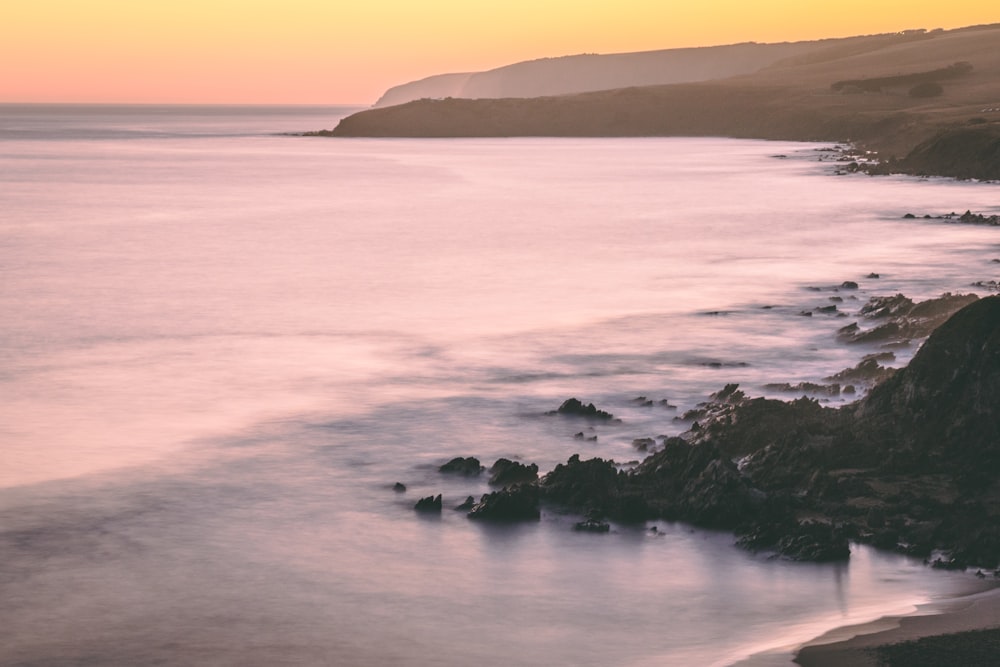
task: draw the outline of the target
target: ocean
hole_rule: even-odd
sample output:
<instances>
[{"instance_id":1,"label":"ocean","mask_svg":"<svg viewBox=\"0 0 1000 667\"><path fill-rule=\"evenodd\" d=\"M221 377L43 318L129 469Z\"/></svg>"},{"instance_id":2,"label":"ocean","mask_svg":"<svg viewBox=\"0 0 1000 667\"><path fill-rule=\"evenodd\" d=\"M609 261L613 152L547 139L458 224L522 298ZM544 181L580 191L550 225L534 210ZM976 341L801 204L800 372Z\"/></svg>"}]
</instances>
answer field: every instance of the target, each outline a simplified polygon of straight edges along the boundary
<instances>
[{"instance_id":1,"label":"ocean","mask_svg":"<svg viewBox=\"0 0 1000 667\"><path fill-rule=\"evenodd\" d=\"M0 663L6 665L731 665L750 657L786 665L793 647L828 630L969 592L978 586L972 574L930 570L918 561L854 544L849 564L794 564L736 548L731 535L663 522L615 526L605 535L573 532L574 516L546 507L538 523L483 524L449 508L489 490L484 479L443 476L436 467L456 456L533 461L545 472L572 455L637 461L633 439L682 432L677 416L733 381L751 395L768 395L764 383L815 381L856 364L875 348L842 345L835 336L870 296L903 293L918 300L950 292L989 292L971 283L998 278L1000 230L919 217L954 212L1000 213L997 185L904 177L836 176L829 145L705 138L579 139L327 139L290 134L333 127L348 107L192 107L0 105ZM573 396L622 418L577 438L588 424L546 414ZM413 512L417 498L441 493L446 507L438 518ZM894 365L904 365L915 350L902 349Z\"/></svg>"}]
</instances>

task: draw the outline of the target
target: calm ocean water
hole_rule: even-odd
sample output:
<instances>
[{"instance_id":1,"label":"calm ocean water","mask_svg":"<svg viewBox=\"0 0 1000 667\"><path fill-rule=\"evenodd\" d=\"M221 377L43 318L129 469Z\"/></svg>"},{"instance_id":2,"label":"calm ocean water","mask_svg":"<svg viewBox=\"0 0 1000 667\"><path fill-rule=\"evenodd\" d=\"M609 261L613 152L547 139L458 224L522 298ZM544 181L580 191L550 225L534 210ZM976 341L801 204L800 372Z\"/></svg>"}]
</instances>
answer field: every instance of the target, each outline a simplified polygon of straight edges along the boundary
<instances>
[{"instance_id":1,"label":"calm ocean water","mask_svg":"<svg viewBox=\"0 0 1000 667\"><path fill-rule=\"evenodd\" d=\"M789 564L735 549L731 536L660 522L593 535L570 531L574 517L547 510L537 525L485 526L446 509L440 518L417 517L411 507L419 496L442 493L448 506L487 491L484 481L442 477L435 467L454 456L517 457L547 470L573 454L634 460L633 438L680 432L672 410L640 407L634 398L667 399L684 411L731 381L758 395L764 382L814 381L854 364L869 350L839 346L832 334L853 319L798 315L841 295L850 314L870 295L901 292L920 299L997 278L1000 230L900 218L904 213L999 212L998 185L903 178L836 177L815 145L715 139L332 140L280 135L333 126L347 108L7 106L0 112L0 663L34 665L725 665L762 650L778 653L827 630L965 591L976 585L970 575L929 571L918 562L856 546L849 565ZM596 443L574 440L581 423L541 415L573 395L620 415L622 424L598 426ZM858 292L833 292L846 279L861 283Z\"/></svg>"}]
</instances>

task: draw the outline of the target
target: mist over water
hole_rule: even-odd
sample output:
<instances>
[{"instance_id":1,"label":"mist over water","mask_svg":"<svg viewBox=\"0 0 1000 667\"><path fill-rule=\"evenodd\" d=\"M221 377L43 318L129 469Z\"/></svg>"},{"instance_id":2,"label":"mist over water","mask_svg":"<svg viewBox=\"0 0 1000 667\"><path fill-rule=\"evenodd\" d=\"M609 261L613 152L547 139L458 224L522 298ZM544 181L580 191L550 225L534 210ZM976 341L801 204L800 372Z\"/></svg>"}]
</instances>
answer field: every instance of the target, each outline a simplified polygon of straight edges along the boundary
<instances>
[{"instance_id":1,"label":"mist over water","mask_svg":"<svg viewBox=\"0 0 1000 667\"><path fill-rule=\"evenodd\" d=\"M574 517L547 510L538 524L482 526L447 508L487 491L485 480L443 477L436 467L453 456L516 457L548 470L573 454L635 460L632 439L683 431L673 417L731 381L758 395L764 383L814 381L857 363L870 350L838 345L833 333L855 319L799 314L843 296L842 310L853 314L869 295L901 293L922 299L996 277L999 230L900 218L904 213L997 212L996 185L902 178L834 177L813 145L712 139L324 140L274 135L332 126L341 110L141 108L48 108L0 107L0 433L0 662L15 664L409 665L726 664L757 650L793 645L834 626L874 617L973 586L967 575L927 571L920 563L856 546L849 565L790 564L737 550L730 536L659 522L596 535L573 533ZM544 414L572 395L595 403L624 421L596 427L597 443L573 439L587 425ZM415 499L441 492L447 506L440 519L414 515ZM640 407L639 395L679 407ZM861 290L833 292L845 279L860 282Z\"/></svg>"}]
</instances>

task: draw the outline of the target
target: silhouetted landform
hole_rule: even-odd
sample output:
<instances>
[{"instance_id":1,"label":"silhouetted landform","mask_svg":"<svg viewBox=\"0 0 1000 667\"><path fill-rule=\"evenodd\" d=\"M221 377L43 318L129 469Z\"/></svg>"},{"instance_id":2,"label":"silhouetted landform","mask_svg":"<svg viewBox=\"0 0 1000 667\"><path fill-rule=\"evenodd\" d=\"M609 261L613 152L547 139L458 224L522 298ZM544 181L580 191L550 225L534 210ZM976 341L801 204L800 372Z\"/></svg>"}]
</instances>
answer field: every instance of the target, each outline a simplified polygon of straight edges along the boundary
<instances>
[{"instance_id":1,"label":"silhouetted landform","mask_svg":"<svg viewBox=\"0 0 1000 667\"><path fill-rule=\"evenodd\" d=\"M927 38L921 30L906 33L773 44L747 43L697 48L684 48L616 54L583 54L525 61L482 72L442 74L403 84L386 90L374 107L392 106L420 99L467 98L471 99L520 98L560 95L637 86L659 85L720 79L754 72L785 59L807 56L813 52L839 49L850 53L885 45Z\"/></svg>"},{"instance_id":2,"label":"silhouetted landform","mask_svg":"<svg viewBox=\"0 0 1000 667\"><path fill-rule=\"evenodd\" d=\"M773 63L752 73L721 79L530 98L474 99L422 99L395 106L366 110L343 119L334 130L310 133L325 136L418 137L593 136L723 136L761 139L847 142L878 153L880 163L871 173L900 173L986 179L1000 179L1000 24L953 30L884 35L814 44L812 50ZM942 86L942 94L932 97L911 95L913 76ZM831 90L835 83L879 81L878 92L864 92L868 84Z\"/></svg>"},{"instance_id":3,"label":"silhouetted landform","mask_svg":"<svg viewBox=\"0 0 1000 667\"><path fill-rule=\"evenodd\" d=\"M605 519L628 523L661 519L733 531L744 548L775 553L793 560L824 561L848 559L850 540L859 541L927 559L935 567L1000 569L1000 406L1000 296L975 299L944 298L916 304L899 295L871 300L864 310L874 317L937 322L938 313L958 310L932 333L907 366L886 375L861 401L838 408L825 407L813 397L786 401L750 397L735 384L728 385L683 417L692 424L682 436L663 438L663 446L629 471L610 460L573 456L537 481L532 481L537 468L501 459L495 466L519 471L502 490L484 495L469 511L470 518L500 520L538 520L542 502L588 517L581 530L599 530ZM889 360L884 352L862 362Z\"/></svg>"}]
</instances>

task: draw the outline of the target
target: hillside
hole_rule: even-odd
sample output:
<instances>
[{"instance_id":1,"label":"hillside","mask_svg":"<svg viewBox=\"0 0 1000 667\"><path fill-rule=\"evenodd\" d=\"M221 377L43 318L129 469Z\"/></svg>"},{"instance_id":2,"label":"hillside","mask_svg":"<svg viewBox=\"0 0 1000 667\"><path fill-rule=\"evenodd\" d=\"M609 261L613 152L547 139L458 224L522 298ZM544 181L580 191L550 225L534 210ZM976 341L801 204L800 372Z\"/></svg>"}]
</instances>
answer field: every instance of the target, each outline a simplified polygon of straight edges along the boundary
<instances>
[{"instance_id":1,"label":"hillside","mask_svg":"<svg viewBox=\"0 0 1000 667\"><path fill-rule=\"evenodd\" d=\"M955 30L900 34L899 39L878 37L820 43L811 50L786 58L752 73L717 80L624 88L577 94L528 98L419 100L398 106L367 110L343 119L333 131L316 133L343 136L469 137L474 136L724 136L767 139L852 142L879 152L885 159L902 158L922 143L921 173L1000 179L1000 24ZM948 154L952 162L972 145L981 164L971 173L953 174L935 167L936 150ZM917 79L939 87L931 97L912 94ZM881 78L878 90L868 90L857 82ZM909 171L905 159L890 162L897 171Z\"/></svg>"},{"instance_id":2,"label":"hillside","mask_svg":"<svg viewBox=\"0 0 1000 667\"><path fill-rule=\"evenodd\" d=\"M526 61L482 72L443 74L396 86L386 91L374 106L379 107L392 106L420 99L439 99L450 97L477 99L551 96L638 86L660 85L711 80L752 73L783 60L804 57L818 51L862 52L898 43L926 39L926 33L913 31L908 33L772 44L748 43L698 48L685 48L617 54L584 54Z\"/></svg>"}]
</instances>

